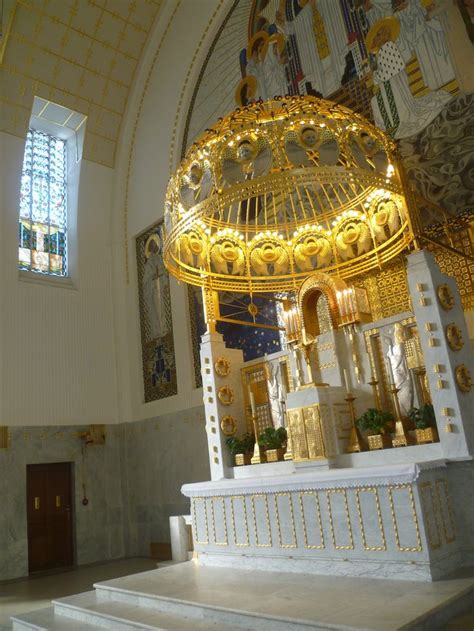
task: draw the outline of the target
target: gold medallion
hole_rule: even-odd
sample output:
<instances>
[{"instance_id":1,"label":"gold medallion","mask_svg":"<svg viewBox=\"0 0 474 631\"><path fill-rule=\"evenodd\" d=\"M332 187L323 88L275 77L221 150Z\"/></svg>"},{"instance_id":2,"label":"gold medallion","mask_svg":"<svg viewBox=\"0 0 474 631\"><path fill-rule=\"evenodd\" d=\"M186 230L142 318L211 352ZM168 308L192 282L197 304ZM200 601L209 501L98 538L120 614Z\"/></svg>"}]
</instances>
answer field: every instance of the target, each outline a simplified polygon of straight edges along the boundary
<instances>
[{"instance_id":1,"label":"gold medallion","mask_svg":"<svg viewBox=\"0 0 474 631\"><path fill-rule=\"evenodd\" d=\"M222 432L225 436L234 436L237 430L236 423L234 417L230 415L227 415L222 417L220 425Z\"/></svg>"},{"instance_id":2,"label":"gold medallion","mask_svg":"<svg viewBox=\"0 0 474 631\"><path fill-rule=\"evenodd\" d=\"M446 326L446 335L449 347L454 351L458 351L461 350L464 344L461 331L455 323L451 323Z\"/></svg>"},{"instance_id":3,"label":"gold medallion","mask_svg":"<svg viewBox=\"0 0 474 631\"><path fill-rule=\"evenodd\" d=\"M228 386L223 386L219 388L218 393L218 398L221 404L224 405L231 405L234 399L234 392L232 388Z\"/></svg>"},{"instance_id":4,"label":"gold medallion","mask_svg":"<svg viewBox=\"0 0 474 631\"><path fill-rule=\"evenodd\" d=\"M219 357L214 364L214 367L216 374L222 377L225 377L229 375L231 370L231 365L228 359L223 357Z\"/></svg>"},{"instance_id":5,"label":"gold medallion","mask_svg":"<svg viewBox=\"0 0 474 631\"><path fill-rule=\"evenodd\" d=\"M455 368L455 375L456 381L458 386L461 391L466 393L470 391L472 387L472 379L468 368L463 364L460 365Z\"/></svg>"},{"instance_id":6,"label":"gold medallion","mask_svg":"<svg viewBox=\"0 0 474 631\"><path fill-rule=\"evenodd\" d=\"M447 284L442 284L437 287L437 293L438 299L440 304L444 310L451 310L454 306L455 303L453 294L450 288Z\"/></svg>"}]
</instances>

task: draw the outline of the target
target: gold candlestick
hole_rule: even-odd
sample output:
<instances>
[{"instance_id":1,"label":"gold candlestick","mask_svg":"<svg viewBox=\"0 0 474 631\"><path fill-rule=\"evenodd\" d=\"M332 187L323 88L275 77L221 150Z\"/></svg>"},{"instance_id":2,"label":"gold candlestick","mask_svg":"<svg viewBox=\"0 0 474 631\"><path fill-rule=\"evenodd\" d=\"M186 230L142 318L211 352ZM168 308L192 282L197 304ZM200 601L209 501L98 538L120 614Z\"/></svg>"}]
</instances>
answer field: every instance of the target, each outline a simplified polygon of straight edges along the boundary
<instances>
[{"instance_id":1,"label":"gold candlestick","mask_svg":"<svg viewBox=\"0 0 474 631\"><path fill-rule=\"evenodd\" d=\"M393 447L408 446L409 442L405 429L403 424L398 396L399 388L396 387L395 383L391 383L391 387L389 391L392 395L396 418L395 431L395 435L392 441Z\"/></svg>"},{"instance_id":2,"label":"gold candlestick","mask_svg":"<svg viewBox=\"0 0 474 631\"><path fill-rule=\"evenodd\" d=\"M258 442L257 423L257 419L256 415L252 410L252 421L254 430L255 438L254 452L251 460L251 464L260 464L262 461L259 443Z\"/></svg>"},{"instance_id":3,"label":"gold candlestick","mask_svg":"<svg viewBox=\"0 0 474 631\"><path fill-rule=\"evenodd\" d=\"M363 451L363 444L358 432L356 425L356 420L355 409L354 404L355 398L351 392L347 392L345 400L348 404L351 418L351 431L348 446L347 452L350 453L359 452Z\"/></svg>"},{"instance_id":4,"label":"gold candlestick","mask_svg":"<svg viewBox=\"0 0 474 631\"><path fill-rule=\"evenodd\" d=\"M284 455L284 460L293 460L292 450L292 446L291 429L290 429L286 412L286 401L282 400L281 402L284 422L284 426L286 430L287 434L287 440L286 451Z\"/></svg>"},{"instance_id":5,"label":"gold candlestick","mask_svg":"<svg viewBox=\"0 0 474 631\"><path fill-rule=\"evenodd\" d=\"M375 407L376 409L381 410L380 394L377 385L378 387L378 382L375 376L376 375L372 375L372 380L368 383L372 388L373 395Z\"/></svg>"}]
</instances>

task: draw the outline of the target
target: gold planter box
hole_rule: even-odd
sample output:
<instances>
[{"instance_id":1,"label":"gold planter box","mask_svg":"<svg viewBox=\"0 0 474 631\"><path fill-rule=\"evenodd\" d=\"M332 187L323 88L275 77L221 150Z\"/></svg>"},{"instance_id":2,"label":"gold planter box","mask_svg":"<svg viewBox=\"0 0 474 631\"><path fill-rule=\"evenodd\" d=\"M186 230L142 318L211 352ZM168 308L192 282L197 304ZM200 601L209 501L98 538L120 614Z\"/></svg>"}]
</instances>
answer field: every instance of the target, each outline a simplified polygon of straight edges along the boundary
<instances>
[{"instance_id":1,"label":"gold planter box","mask_svg":"<svg viewBox=\"0 0 474 631\"><path fill-rule=\"evenodd\" d=\"M238 466L246 465L250 465L251 463L252 454L248 453L241 453L239 454L235 454L235 465Z\"/></svg>"},{"instance_id":2,"label":"gold planter box","mask_svg":"<svg viewBox=\"0 0 474 631\"><path fill-rule=\"evenodd\" d=\"M421 444L437 442L439 441L438 434L436 428L429 427L425 429L415 429L416 444Z\"/></svg>"},{"instance_id":3,"label":"gold planter box","mask_svg":"<svg viewBox=\"0 0 474 631\"><path fill-rule=\"evenodd\" d=\"M284 459L285 449L281 448L279 449L273 449L269 450L267 449L265 453L267 462L274 462L281 461Z\"/></svg>"},{"instance_id":4,"label":"gold planter box","mask_svg":"<svg viewBox=\"0 0 474 631\"><path fill-rule=\"evenodd\" d=\"M369 448L371 450L377 450L387 448L392 448L392 443L391 438L389 434L378 434L376 435L372 435L367 437Z\"/></svg>"}]
</instances>

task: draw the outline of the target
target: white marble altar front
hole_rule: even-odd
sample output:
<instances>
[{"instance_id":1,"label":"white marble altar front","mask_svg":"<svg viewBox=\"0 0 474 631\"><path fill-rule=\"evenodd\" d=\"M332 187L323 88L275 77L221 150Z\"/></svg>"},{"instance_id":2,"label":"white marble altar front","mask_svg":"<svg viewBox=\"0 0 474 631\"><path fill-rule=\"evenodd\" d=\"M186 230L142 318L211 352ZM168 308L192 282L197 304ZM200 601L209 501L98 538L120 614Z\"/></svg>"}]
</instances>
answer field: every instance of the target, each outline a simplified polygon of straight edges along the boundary
<instances>
[{"instance_id":1,"label":"white marble altar front","mask_svg":"<svg viewBox=\"0 0 474 631\"><path fill-rule=\"evenodd\" d=\"M451 470L456 468L456 464L447 465L444 460L414 463L325 470L311 469L262 478L257 477L189 485L183 486L183 493L191 498L194 521L194 542L199 562L206 565L230 565L249 568L347 576L365 576L414 580L435 580L457 567L466 551L461 549L456 530L468 527L466 523L456 522L449 494ZM474 476L474 465L469 474Z\"/></svg>"}]
</instances>

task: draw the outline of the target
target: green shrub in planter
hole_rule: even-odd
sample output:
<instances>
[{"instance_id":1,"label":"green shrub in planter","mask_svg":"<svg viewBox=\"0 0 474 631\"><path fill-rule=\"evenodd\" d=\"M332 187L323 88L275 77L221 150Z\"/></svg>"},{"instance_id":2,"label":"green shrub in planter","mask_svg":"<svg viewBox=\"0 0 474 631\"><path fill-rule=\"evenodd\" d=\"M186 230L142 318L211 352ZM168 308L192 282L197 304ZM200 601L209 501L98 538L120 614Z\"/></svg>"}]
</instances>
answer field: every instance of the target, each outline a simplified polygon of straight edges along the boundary
<instances>
[{"instance_id":1,"label":"green shrub in planter","mask_svg":"<svg viewBox=\"0 0 474 631\"><path fill-rule=\"evenodd\" d=\"M285 428L281 427L280 428L268 427L260 434L258 442L260 446L261 446L268 450L276 449L280 449L284 447L287 441L287 433Z\"/></svg>"},{"instance_id":2,"label":"green shrub in planter","mask_svg":"<svg viewBox=\"0 0 474 631\"><path fill-rule=\"evenodd\" d=\"M429 427L435 427L435 418L434 409L432 404L426 404L419 408L414 407L409 410L408 415L410 419L414 424L416 429L426 429Z\"/></svg>"},{"instance_id":3,"label":"green shrub in planter","mask_svg":"<svg viewBox=\"0 0 474 631\"><path fill-rule=\"evenodd\" d=\"M388 426L394 421L394 416L389 412L385 412L374 408L370 408L356 420L356 425L361 432L367 432L373 434L384 434L388 430Z\"/></svg>"},{"instance_id":4,"label":"green shrub in planter","mask_svg":"<svg viewBox=\"0 0 474 631\"><path fill-rule=\"evenodd\" d=\"M253 452L255 442L255 438L253 434L247 433L240 439L234 436L226 439L226 444L229 450L232 455L249 453Z\"/></svg>"}]
</instances>

